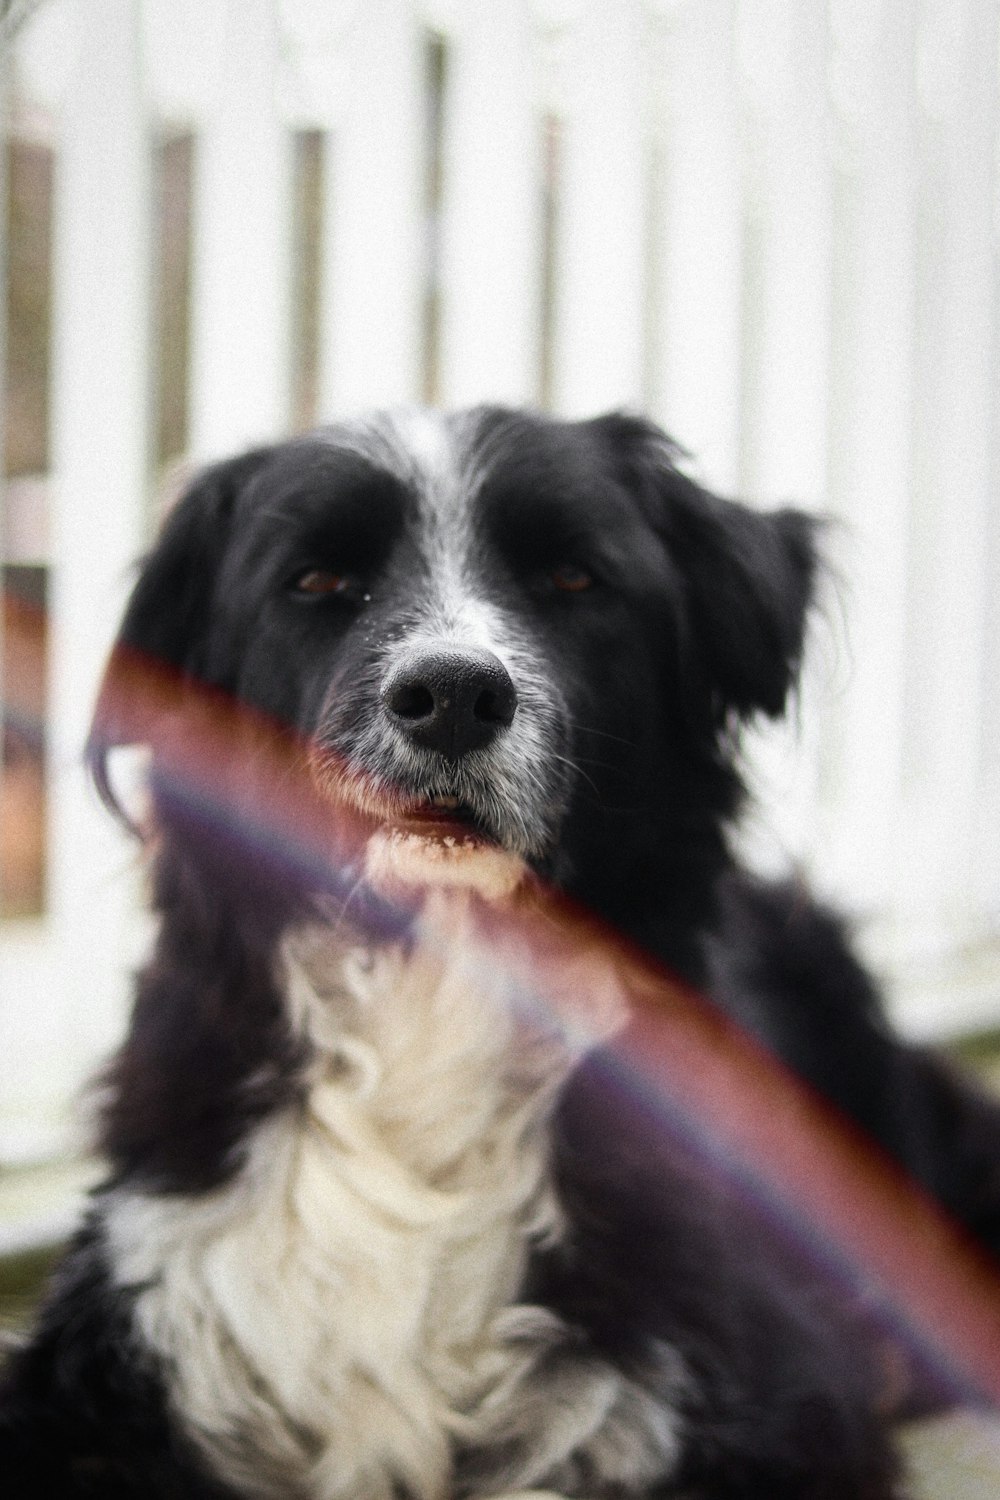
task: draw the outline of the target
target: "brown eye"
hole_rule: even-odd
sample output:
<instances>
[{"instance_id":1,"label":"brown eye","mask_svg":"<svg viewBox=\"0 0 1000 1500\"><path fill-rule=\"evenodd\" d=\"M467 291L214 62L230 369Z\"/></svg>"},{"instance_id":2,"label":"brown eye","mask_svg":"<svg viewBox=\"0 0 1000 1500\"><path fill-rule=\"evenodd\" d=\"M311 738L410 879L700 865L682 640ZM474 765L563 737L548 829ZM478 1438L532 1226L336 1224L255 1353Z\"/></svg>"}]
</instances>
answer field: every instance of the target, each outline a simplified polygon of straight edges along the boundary
<instances>
[{"instance_id":1,"label":"brown eye","mask_svg":"<svg viewBox=\"0 0 1000 1500\"><path fill-rule=\"evenodd\" d=\"M593 581L592 576L584 570L572 564L566 563L555 568L550 575L551 582L558 590L566 592L581 592L591 588Z\"/></svg>"},{"instance_id":2,"label":"brown eye","mask_svg":"<svg viewBox=\"0 0 1000 1500\"><path fill-rule=\"evenodd\" d=\"M344 593L352 587L353 581L350 577L319 569L310 569L301 574L294 582L294 590L300 594L317 595L326 595Z\"/></svg>"}]
</instances>

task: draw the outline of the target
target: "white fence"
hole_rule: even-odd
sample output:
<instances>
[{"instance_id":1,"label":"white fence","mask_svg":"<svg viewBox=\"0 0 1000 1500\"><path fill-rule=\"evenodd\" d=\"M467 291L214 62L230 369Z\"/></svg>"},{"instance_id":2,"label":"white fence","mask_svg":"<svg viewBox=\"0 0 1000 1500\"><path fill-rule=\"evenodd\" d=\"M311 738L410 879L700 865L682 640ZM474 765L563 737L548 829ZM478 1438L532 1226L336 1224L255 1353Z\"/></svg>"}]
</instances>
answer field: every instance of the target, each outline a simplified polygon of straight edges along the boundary
<instances>
[{"instance_id":1,"label":"white fence","mask_svg":"<svg viewBox=\"0 0 1000 1500\"><path fill-rule=\"evenodd\" d=\"M865 923L870 949L889 969L901 1022L917 1035L1000 1024L1000 524L998 502L998 0L452 0L47 0L5 58L11 128L51 130L55 159L50 509L49 882L46 917L0 929L0 1159L41 1149L71 1086L119 1029L136 933L135 874L77 769L95 679L154 507L150 431L159 357L151 320L153 129L193 134L187 451L195 461L289 429L304 336L315 357L315 416L411 400L540 402L572 415L625 403L646 408L689 448L704 479L761 505L793 500L844 520L831 536L843 597L821 630L797 725L762 740L754 760L766 811L748 830L755 857L773 865L792 855ZM291 147L301 131L318 132L323 172L312 249L320 287L305 336L296 285L302 242Z\"/></svg>"}]
</instances>

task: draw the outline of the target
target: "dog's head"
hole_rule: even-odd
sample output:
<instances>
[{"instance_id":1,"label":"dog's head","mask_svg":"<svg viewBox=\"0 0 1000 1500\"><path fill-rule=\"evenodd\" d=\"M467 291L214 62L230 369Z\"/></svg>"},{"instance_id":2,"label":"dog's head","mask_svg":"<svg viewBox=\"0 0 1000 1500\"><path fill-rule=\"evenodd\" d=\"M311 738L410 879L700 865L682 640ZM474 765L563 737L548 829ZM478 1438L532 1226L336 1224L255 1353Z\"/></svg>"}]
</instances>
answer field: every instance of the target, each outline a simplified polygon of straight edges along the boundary
<instances>
[{"instance_id":1,"label":"dog's head","mask_svg":"<svg viewBox=\"0 0 1000 1500\"><path fill-rule=\"evenodd\" d=\"M183 713L184 693L207 688L291 730L308 748L309 775L324 797L357 813L383 845L387 830L431 880L457 849L464 856L500 851L570 883L588 861L616 862L608 830L638 821L650 835L661 814L680 828L698 801L716 818L731 811L732 790L708 792L712 776L727 778L732 725L756 713L780 714L797 670L814 570L813 525L793 510L763 515L711 496L678 471L669 439L646 421L618 415L577 423L487 407L453 416L398 412L342 424L216 466L197 480L175 509L141 573L124 620L116 655L140 653L175 676L174 714ZM93 747L99 773L107 743L118 738L106 688ZM151 714L142 730L157 756L158 720Z\"/></svg>"}]
</instances>

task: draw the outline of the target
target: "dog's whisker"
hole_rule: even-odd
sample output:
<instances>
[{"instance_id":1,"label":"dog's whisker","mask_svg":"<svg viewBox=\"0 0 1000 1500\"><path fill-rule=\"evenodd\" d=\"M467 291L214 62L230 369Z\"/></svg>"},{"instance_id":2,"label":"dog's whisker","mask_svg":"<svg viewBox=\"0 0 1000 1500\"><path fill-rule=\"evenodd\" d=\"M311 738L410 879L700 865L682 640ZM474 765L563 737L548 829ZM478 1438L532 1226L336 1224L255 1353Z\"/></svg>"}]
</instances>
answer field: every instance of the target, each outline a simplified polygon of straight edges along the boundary
<instances>
[{"instance_id":1,"label":"dog's whisker","mask_svg":"<svg viewBox=\"0 0 1000 1500\"><path fill-rule=\"evenodd\" d=\"M583 763L577 758L571 758L554 751L549 753L555 762L565 765L589 785L595 793L599 795L599 789L595 781L582 768ZM600 764L592 762L585 762L589 764Z\"/></svg>"},{"instance_id":2,"label":"dog's whisker","mask_svg":"<svg viewBox=\"0 0 1000 1500\"><path fill-rule=\"evenodd\" d=\"M635 741L581 723L573 722L570 727L579 732L592 736L609 740L630 748L635 748Z\"/></svg>"}]
</instances>

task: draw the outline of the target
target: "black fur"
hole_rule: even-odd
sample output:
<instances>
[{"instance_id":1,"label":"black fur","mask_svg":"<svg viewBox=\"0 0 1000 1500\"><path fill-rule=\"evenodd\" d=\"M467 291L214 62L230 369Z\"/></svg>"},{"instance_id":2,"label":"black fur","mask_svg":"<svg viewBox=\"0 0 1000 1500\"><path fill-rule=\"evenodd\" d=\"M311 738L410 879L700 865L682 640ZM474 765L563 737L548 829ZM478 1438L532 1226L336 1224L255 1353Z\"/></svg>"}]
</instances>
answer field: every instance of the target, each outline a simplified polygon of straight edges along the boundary
<instances>
[{"instance_id":1,"label":"black fur","mask_svg":"<svg viewBox=\"0 0 1000 1500\"><path fill-rule=\"evenodd\" d=\"M621 415L575 424L490 409L452 420L458 490L478 462L485 478L463 499L473 518L465 556L478 595L509 620L552 693L533 710L553 752L545 801L527 830L536 874L716 1001L852 1116L995 1250L1000 1243L997 1111L888 1033L873 986L852 958L839 926L796 888L759 885L732 869L726 833L743 799L736 757L741 721L782 712L797 675L816 568L817 525L793 510L764 516L707 494L677 469L669 442L647 422ZM156 952L139 980L131 1030L106 1079L101 1141L113 1187L198 1196L232 1177L253 1125L296 1098L303 1060L287 1026L273 960L280 934L320 896L344 902L372 940L406 941L407 916L355 897L356 870L289 858L267 840L268 798L255 802L254 736L274 737L305 784L308 749L354 763L375 720L386 661L404 645L434 580L416 494L388 422L358 447L347 428L258 451L209 471L177 506L137 582L102 697L90 757L108 800L107 747L141 737L154 747ZM692 1377L681 1398L684 1446L680 1468L657 1492L722 1500L887 1500L901 1493L879 1401L878 1343L836 1292L734 1192L706 1181L703 1162L609 1084L615 1049L591 1058L568 1085L554 1125L553 1164L569 1227L564 1241L534 1258L526 1295L556 1308L591 1354L627 1371L648 1371L657 1340L680 1351ZM0 1414L0 1464L8 1497L221 1500L232 1493L209 1476L169 1412L169 1379L136 1339L127 1298L108 1281L98 1194L91 1222L70 1251L29 1344L8 1365ZM177 763L207 713L217 730L234 706L261 719L233 720L214 793L260 818L235 826L186 785ZM403 791L448 793L458 772L427 757ZM473 1493L497 1455L456 1452L456 1492ZM498 842L514 837L487 798L488 760L476 822ZM305 596L296 580L320 567L348 580L328 596ZM552 583L563 563L585 570L592 587L567 591ZM583 1458L573 1493L592 1495Z\"/></svg>"}]
</instances>

